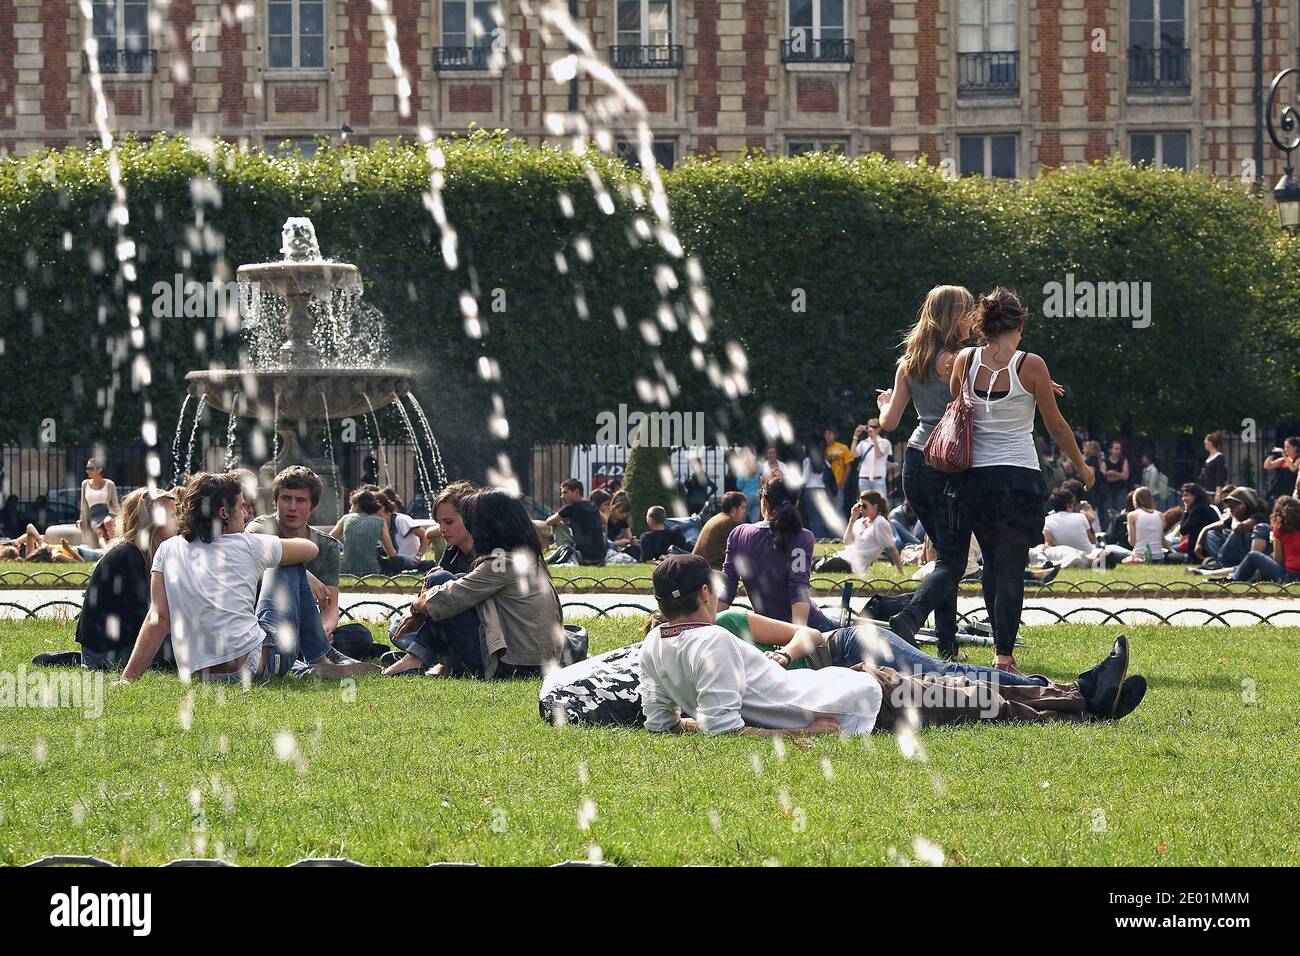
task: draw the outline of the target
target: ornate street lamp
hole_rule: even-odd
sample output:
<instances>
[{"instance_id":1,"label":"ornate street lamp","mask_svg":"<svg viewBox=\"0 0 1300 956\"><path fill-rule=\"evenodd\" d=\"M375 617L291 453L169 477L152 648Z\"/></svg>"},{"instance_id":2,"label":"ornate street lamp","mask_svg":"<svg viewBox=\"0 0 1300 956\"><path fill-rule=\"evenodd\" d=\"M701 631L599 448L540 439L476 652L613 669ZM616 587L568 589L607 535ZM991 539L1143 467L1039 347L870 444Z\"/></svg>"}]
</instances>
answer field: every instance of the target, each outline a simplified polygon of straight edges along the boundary
<instances>
[{"instance_id":1,"label":"ornate street lamp","mask_svg":"<svg viewBox=\"0 0 1300 956\"><path fill-rule=\"evenodd\" d=\"M1295 228L1300 226L1300 182L1294 177L1290 154L1300 146L1300 133L1296 132L1300 119L1294 106L1288 105L1283 108L1280 115L1281 131L1288 136L1284 142L1280 137L1273 121L1273 106L1280 85L1287 76L1299 72L1294 68L1289 68L1277 74L1272 83L1267 99L1265 116L1269 136L1276 147L1284 153L1286 159L1285 172L1274 188L1273 192L1281 225L1285 228Z\"/></svg>"}]
</instances>

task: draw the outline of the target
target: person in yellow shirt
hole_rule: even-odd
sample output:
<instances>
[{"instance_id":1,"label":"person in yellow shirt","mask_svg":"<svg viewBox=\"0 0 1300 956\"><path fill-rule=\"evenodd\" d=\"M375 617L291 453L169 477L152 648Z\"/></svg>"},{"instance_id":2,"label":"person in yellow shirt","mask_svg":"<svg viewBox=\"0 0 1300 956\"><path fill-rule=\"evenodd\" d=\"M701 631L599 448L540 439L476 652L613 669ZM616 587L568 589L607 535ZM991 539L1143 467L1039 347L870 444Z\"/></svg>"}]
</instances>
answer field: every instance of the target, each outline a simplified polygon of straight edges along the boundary
<instances>
[{"instance_id":1,"label":"person in yellow shirt","mask_svg":"<svg viewBox=\"0 0 1300 956\"><path fill-rule=\"evenodd\" d=\"M824 444L823 457L831 466L838 490L843 487L844 481L852 460L852 455L848 446L838 441L835 431L830 428L826 428L823 434Z\"/></svg>"}]
</instances>

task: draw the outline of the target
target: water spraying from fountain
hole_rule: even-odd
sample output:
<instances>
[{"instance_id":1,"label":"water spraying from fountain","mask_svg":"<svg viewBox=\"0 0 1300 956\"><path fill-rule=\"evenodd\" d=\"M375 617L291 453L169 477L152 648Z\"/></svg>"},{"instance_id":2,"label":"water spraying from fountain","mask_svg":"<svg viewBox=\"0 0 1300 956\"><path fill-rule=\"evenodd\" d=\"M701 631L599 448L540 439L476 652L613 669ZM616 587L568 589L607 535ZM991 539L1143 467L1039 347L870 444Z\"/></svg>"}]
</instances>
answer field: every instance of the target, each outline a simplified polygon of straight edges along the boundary
<instances>
[{"instance_id":1,"label":"water spraying from fountain","mask_svg":"<svg viewBox=\"0 0 1300 956\"><path fill-rule=\"evenodd\" d=\"M188 391L184 397L178 419L172 446L173 480L174 485L179 484L181 476L180 442L186 413L192 398Z\"/></svg>"},{"instance_id":2,"label":"water spraying from fountain","mask_svg":"<svg viewBox=\"0 0 1300 956\"><path fill-rule=\"evenodd\" d=\"M191 474L190 470L194 455L200 423L206 415L206 406L200 402L195 410L192 427L186 449L183 473L177 483L188 479Z\"/></svg>"},{"instance_id":3,"label":"water spraying from fountain","mask_svg":"<svg viewBox=\"0 0 1300 956\"><path fill-rule=\"evenodd\" d=\"M326 488L313 519L321 523L334 522L343 510L340 481L329 419L358 416L395 403L417 445L400 399L408 393L411 374L407 369L386 367L378 355L340 350L341 335L363 290L359 272L354 265L322 258L313 223L304 217L292 217L284 223L280 261L243 265L236 271L241 287L240 301L248 308L256 348L250 348L250 367L233 370L197 370L186 375L191 395L230 415L265 420L269 415L275 435L271 462L262 465L261 488L270 489L275 472L288 463L304 464L317 472ZM430 489L428 474L418 462L426 495ZM258 502L259 510L270 510L270 500ZM380 331L363 343L384 340ZM316 426L324 424L323 441ZM277 346L266 348L274 336Z\"/></svg>"},{"instance_id":4,"label":"water spraying from fountain","mask_svg":"<svg viewBox=\"0 0 1300 956\"><path fill-rule=\"evenodd\" d=\"M226 456L224 464L224 471L230 471L238 462L238 457L235 453L236 427L237 418L234 414L230 414L228 420L226 438ZM238 401L238 395L236 395L234 400Z\"/></svg>"},{"instance_id":5,"label":"water spraying from fountain","mask_svg":"<svg viewBox=\"0 0 1300 956\"><path fill-rule=\"evenodd\" d=\"M384 477L384 485L391 485L391 476L388 465L382 442L382 432L379 426L379 422L375 410L367 396L367 405L371 419L374 424L375 434L375 441L379 451L379 465L381 466Z\"/></svg>"},{"instance_id":6,"label":"water spraying from fountain","mask_svg":"<svg viewBox=\"0 0 1300 956\"><path fill-rule=\"evenodd\" d=\"M430 449L431 461L434 468L433 477L439 488L447 483L447 476L437 442L424 411L414 394L408 392L406 398L422 426L424 437Z\"/></svg>"}]
</instances>

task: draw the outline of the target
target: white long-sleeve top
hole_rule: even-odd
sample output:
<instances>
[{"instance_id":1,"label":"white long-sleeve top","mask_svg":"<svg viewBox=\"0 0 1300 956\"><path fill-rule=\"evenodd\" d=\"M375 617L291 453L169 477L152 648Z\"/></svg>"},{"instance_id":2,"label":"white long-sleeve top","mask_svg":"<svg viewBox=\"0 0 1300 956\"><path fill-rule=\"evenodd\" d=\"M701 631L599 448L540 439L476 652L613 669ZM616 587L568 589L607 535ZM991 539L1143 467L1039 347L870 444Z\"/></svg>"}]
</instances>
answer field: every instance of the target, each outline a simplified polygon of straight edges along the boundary
<instances>
[{"instance_id":1,"label":"white long-sleeve top","mask_svg":"<svg viewBox=\"0 0 1300 956\"><path fill-rule=\"evenodd\" d=\"M704 733L714 735L738 731L745 726L779 729L802 728L821 715L838 721L845 736L870 734L882 702L882 687L873 675L840 667L786 670L752 645L742 641L717 624L700 624L687 627L664 625L651 631L641 647L641 700L648 730L661 733L672 729L683 713L693 716Z\"/></svg>"}]
</instances>

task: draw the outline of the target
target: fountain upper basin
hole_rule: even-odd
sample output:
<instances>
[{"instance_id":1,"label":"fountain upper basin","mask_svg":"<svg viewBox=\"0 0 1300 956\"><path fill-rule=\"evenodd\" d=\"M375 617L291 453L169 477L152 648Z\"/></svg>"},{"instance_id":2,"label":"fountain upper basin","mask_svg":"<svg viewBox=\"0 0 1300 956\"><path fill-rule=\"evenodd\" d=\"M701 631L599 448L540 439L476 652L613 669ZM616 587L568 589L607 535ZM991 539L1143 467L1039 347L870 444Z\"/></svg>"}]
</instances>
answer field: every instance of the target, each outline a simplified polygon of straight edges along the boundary
<instances>
[{"instance_id":1,"label":"fountain upper basin","mask_svg":"<svg viewBox=\"0 0 1300 956\"><path fill-rule=\"evenodd\" d=\"M284 296L311 296L317 298L327 298L332 291L346 289L361 289L362 285L358 268L353 264L320 259L308 259L249 264L238 267L236 274L239 280L257 284L262 290Z\"/></svg>"},{"instance_id":2,"label":"fountain upper basin","mask_svg":"<svg viewBox=\"0 0 1300 956\"><path fill-rule=\"evenodd\" d=\"M367 414L398 400L409 391L411 371L403 368L318 369L202 370L187 373L186 378L190 394L223 412L270 421L275 417L277 395L280 420L320 421Z\"/></svg>"}]
</instances>

